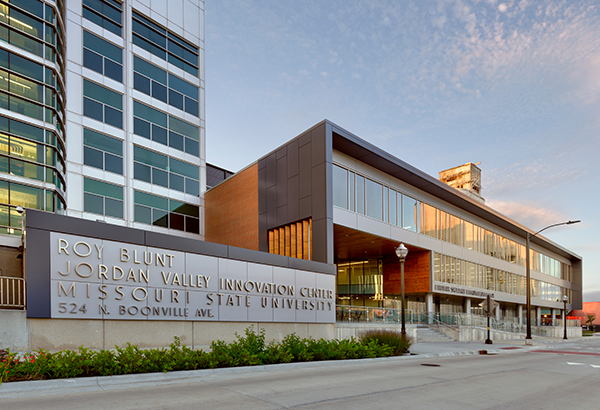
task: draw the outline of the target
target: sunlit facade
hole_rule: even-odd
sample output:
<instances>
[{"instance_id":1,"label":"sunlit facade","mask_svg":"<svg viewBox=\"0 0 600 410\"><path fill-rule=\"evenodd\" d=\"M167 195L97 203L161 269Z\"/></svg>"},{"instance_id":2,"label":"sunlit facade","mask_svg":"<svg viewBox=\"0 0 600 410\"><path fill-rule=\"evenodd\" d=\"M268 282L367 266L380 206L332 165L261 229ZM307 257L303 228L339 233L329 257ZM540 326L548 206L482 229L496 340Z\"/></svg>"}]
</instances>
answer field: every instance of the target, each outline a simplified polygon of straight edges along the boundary
<instances>
[{"instance_id":1,"label":"sunlit facade","mask_svg":"<svg viewBox=\"0 0 600 410\"><path fill-rule=\"evenodd\" d=\"M337 264L337 305L342 306L399 308L401 295L400 264L394 250L403 242L409 251L405 266L405 288L408 309L413 314L449 315L457 313L482 313L480 303L489 295L499 302L498 318L523 319L526 301L525 237L532 231L488 207L480 198L475 198L445 184L370 144L332 123L324 121L260 159L206 194L207 214L218 216L237 178L256 181L258 200L254 208L248 204L242 209L227 209L231 218L242 216L246 219L257 213L256 249L283 255ZM531 241L531 268L532 316L535 322L542 322L542 312L562 309L564 294L569 298L568 308L578 309L582 302L582 261L580 256L540 236ZM207 239L223 243L234 243L238 234L251 228L239 226L217 226L207 217ZM235 190L237 202L249 195L247 183Z\"/></svg>"}]
</instances>

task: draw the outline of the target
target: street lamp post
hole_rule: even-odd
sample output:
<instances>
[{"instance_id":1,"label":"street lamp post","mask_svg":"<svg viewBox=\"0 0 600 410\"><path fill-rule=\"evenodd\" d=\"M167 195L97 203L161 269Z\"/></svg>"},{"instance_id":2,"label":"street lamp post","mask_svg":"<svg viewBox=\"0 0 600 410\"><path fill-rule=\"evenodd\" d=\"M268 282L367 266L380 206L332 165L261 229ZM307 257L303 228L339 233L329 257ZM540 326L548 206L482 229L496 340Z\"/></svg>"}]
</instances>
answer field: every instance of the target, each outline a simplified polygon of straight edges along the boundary
<instances>
[{"instance_id":1,"label":"street lamp post","mask_svg":"<svg viewBox=\"0 0 600 410\"><path fill-rule=\"evenodd\" d=\"M530 239L534 237L543 231L556 226L573 224L581 222L580 220L568 220L570 221L550 225L538 231L532 235L528 231L526 234L526 311L527 326L526 341L526 345L532 345L531 328L531 295L530 260Z\"/></svg>"},{"instance_id":2,"label":"street lamp post","mask_svg":"<svg viewBox=\"0 0 600 410\"><path fill-rule=\"evenodd\" d=\"M566 305L568 301L568 297L569 296L565 295L563 297L564 308L563 312L564 328L564 335L563 339L566 340L567 340L567 322L566 309Z\"/></svg>"},{"instance_id":3,"label":"street lamp post","mask_svg":"<svg viewBox=\"0 0 600 410\"><path fill-rule=\"evenodd\" d=\"M405 292L404 269L404 264L406 257L408 253L408 249L401 243L396 250L396 254L400 260L401 266L401 318L402 322L401 327L401 333L402 337L406 337L405 320Z\"/></svg>"}]
</instances>

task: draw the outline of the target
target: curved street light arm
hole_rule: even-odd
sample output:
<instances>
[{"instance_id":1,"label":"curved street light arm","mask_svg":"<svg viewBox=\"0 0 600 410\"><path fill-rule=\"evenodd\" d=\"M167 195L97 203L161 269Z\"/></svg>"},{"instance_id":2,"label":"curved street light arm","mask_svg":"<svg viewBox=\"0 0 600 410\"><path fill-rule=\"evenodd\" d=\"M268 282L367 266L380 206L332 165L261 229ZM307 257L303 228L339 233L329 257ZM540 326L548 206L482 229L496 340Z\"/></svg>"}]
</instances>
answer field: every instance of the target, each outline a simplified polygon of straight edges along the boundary
<instances>
[{"instance_id":1,"label":"curved street light arm","mask_svg":"<svg viewBox=\"0 0 600 410\"><path fill-rule=\"evenodd\" d=\"M526 239L526 318L527 322L526 331L526 345L531 345L531 302L531 291L530 258L530 239L534 237L545 230L550 228L562 225L566 225L575 224L581 222L580 220L568 220L570 221L550 225L538 231L532 235L527 232ZM565 312L566 310L566 301L565 303ZM565 316L565 325L566 323L566 314ZM565 337L566 339L566 332Z\"/></svg>"},{"instance_id":2,"label":"curved street light arm","mask_svg":"<svg viewBox=\"0 0 600 410\"><path fill-rule=\"evenodd\" d=\"M534 237L545 230L546 230L550 228L562 225L566 225L575 224L581 222L581 220L568 220L570 221L554 224L550 225L538 231L532 235L528 234L530 239Z\"/></svg>"}]
</instances>

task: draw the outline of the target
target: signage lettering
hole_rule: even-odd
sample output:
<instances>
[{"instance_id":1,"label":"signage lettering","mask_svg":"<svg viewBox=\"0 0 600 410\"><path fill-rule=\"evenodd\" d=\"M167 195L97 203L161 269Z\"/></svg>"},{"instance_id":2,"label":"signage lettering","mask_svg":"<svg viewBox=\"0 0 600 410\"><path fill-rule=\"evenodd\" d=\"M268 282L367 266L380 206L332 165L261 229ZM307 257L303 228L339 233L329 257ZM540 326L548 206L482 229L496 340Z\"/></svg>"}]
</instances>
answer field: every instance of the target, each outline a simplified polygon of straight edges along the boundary
<instances>
[{"instance_id":1,"label":"signage lettering","mask_svg":"<svg viewBox=\"0 0 600 410\"><path fill-rule=\"evenodd\" d=\"M325 277L319 282L329 286L304 286L309 279L315 282L315 273L279 267L280 276L273 274L272 280L261 280L252 278L240 279L238 269L234 273L218 267L223 259L115 242L55 233L50 233L53 249L51 256L51 283L54 290L51 294L51 317L75 317L100 319L220 320L221 314L229 320L254 321L248 312L277 311L316 312L301 321L307 322L316 321L318 316L327 313L319 322L334 322L335 309L334 276L316 273L317 277ZM289 317L288 321L296 321L297 314ZM286 270L293 271L294 275L287 275ZM298 286L296 281L301 281L304 285Z\"/></svg>"}]
</instances>

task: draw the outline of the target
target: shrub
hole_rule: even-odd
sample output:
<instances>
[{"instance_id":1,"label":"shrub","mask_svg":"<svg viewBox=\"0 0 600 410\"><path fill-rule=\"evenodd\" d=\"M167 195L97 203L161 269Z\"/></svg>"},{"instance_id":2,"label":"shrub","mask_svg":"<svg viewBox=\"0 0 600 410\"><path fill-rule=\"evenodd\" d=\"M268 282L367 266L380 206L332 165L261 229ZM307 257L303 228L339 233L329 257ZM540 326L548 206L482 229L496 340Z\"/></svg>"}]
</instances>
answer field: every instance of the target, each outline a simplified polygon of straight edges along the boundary
<instances>
[{"instance_id":1,"label":"shrub","mask_svg":"<svg viewBox=\"0 0 600 410\"><path fill-rule=\"evenodd\" d=\"M355 339L345 340L303 339L294 334L287 335L281 343L275 342L265 343L265 329L255 332L253 327L248 327L243 336L236 333L236 340L230 343L218 340L211 343L211 351L194 350L183 345L177 336L168 348L142 349L130 344L123 348L116 347L115 351L107 350L95 351L81 347L77 351L65 350L53 353L43 350L18 357L7 350L0 350L0 384L4 381L13 381L114 375L125 374L187 370L222 367L245 366L318 360L335 360L390 356L394 354L394 347L377 339L356 341Z\"/></svg>"},{"instance_id":2,"label":"shrub","mask_svg":"<svg viewBox=\"0 0 600 410\"><path fill-rule=\"evenodd\" d=\"M390 330L380 329L374 329L363 332L358 339L364 344L368 344L374 341L379 345L387 345L392 349L393 355L400 355L408 352L412 342L409 337L404 337L398 332Z\"/></svg>"}]
</instances>

